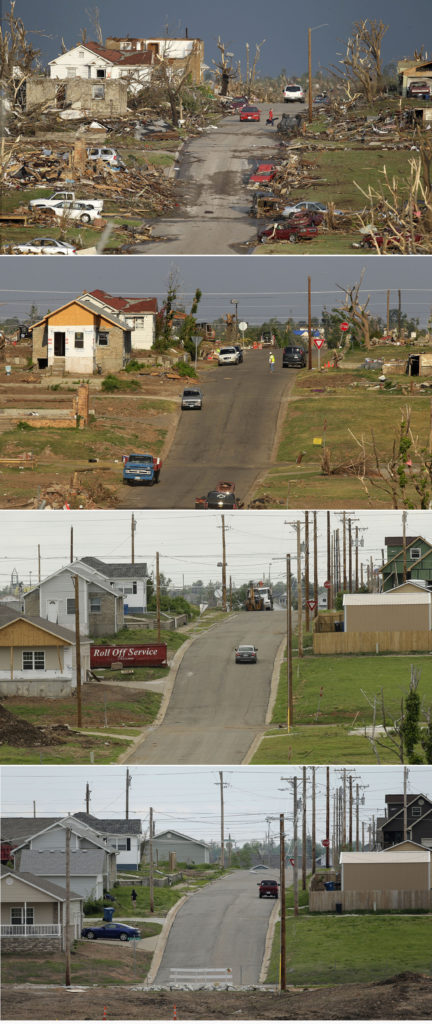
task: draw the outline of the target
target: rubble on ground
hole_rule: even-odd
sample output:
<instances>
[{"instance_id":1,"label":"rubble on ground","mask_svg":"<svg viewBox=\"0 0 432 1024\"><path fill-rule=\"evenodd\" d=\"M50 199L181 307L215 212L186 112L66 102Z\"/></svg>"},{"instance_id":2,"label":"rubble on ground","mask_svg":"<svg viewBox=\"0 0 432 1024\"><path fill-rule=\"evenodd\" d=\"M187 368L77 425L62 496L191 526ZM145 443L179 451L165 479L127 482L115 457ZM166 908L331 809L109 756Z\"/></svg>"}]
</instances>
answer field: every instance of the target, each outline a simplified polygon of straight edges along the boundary
<instances>
[{"instance_id":1,"label":"rubble on ground","mask_svg":"<svg viewBox=\"0 0 432 1024\"><path fill-rule=\"evenodd\" d=\"M17 747L42 747L59 745L75 734L68 726L59 724L45 727L36 726L24 719L15 715L6 708L3 703L0 703L0 745L6 744Z\"/></svg>"}]
</instances>

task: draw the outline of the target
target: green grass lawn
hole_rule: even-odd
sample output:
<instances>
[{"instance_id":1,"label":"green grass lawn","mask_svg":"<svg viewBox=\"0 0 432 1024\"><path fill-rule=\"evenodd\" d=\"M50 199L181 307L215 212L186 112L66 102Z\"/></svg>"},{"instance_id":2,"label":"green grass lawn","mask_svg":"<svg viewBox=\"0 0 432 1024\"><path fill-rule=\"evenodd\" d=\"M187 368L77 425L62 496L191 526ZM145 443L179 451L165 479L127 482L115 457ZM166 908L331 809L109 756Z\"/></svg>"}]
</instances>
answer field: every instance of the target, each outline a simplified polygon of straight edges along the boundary
<instances>
[{"instance_id":1,"label":"green grass lawn","mask_svg":"<svg viewBox=\"0 0 432 1024\"><path fill-rule=\"evenodd\" d=\"M70 740L66 743L54 746L36 747L16 747L2 742L0 749L0 764L6 764L109 764L116 763L130 744L129 740L119 740L101 736L88 737L83 734Z\"/></svg>"},{"instance_id":2,"label":"green grass lawn","mask_svg":"<svg viewBox=\"0 0 432 1024\"><path fill-rule=\"evenodd\" d=\"M311 917L287 918L287 982L291 985L317 986L378 981L406 971L415 971L432 975L430 948L432 933L432 916L411 918L407 917L339 916ZM278 924L275 934L267 983L278 983L280 934Z\"/></svg>"},{"instance_id":3,"label":"green grass lawn","mask_svg":"<svg viewBox=\"0 0 432 1024\"><path fill-rule=\"evenodd\" d=\"M368 740L362 735L350 735L348 728L343 726L319 726L303 727L296 724L288 735L286 728L279 731L269 730L251 760L250 764L278 764L282 765L293 764L376 764L376 759ZM392 764L399 763L394 753L381 751L381 763Z\"/></svg>"},{"instance_id":4,"label":"green grass lawn","mask_svg":"<svg viewBox=\"0 0 432 1024\"><path fill-rule=\"evenodd\" d=\"M153 953L134 948L133 942L121 943L112 940L112 944L81 940L73 944L71 956L71 976L72 984L89 985L121 985L142 982L148 972ZM2 976L4 984L64 984L65 974L65 966L64 953L59 952L41 955L16 956L4 953L2 957Z\"/></svg>"}]
</instances>

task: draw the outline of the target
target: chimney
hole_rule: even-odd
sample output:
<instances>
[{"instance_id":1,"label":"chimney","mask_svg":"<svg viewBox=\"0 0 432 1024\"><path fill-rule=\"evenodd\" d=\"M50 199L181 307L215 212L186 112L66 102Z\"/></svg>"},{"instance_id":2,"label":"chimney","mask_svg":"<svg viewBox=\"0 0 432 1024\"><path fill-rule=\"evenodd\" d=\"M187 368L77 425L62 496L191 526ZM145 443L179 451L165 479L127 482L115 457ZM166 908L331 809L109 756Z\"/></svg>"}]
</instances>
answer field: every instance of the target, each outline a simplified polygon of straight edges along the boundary
<instances>
[{"instance_id":1,"label":"chimney","mask_svg":"<svg viewBox=\"0 0 432 1024\"><path fill-rule=\"evenodd\" d=\"M186 26L185 33L185 39L186 39L190 38L188 36L188 29Z\"/></svg>"}]
</instances>

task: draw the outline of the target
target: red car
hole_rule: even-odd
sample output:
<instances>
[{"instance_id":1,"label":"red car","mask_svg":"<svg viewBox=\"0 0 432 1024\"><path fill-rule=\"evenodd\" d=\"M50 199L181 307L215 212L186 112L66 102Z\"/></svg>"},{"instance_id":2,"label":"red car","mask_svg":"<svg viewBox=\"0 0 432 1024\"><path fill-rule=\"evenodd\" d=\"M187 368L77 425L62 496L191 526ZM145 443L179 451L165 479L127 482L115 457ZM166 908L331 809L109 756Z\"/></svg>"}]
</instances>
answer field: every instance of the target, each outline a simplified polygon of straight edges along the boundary
<instances>
[{"instance_id":1,"label":"red car","mask_svg":"<svg viewBox=\"0 0 432 1024\"><path fill-rule=\"evenodd\" d=\"M286 222L278 222L268 226L259 233L258 238L260 242L279 240L287 240L293 243L314 238L318 233L318 229L314 224L301 225L297 224L293 225Z\"/></svg>"},{"instance_id":2,"label":"red car","mask_svg":"<svg viewBox=\"0 0 432 1024\"><path fill-rule=\"evenodd\" d=\"M259 898L268 897L278 899L279 892L278 891L279 883L275 880L270 879L266 879L257 884L259 887Z\"/></svg>"},{"instance_id":3,"label":"red car","mask_svg":"<svg viewBox=\"0 0 432 1024\"><path fill-rule=\"evenodd\" d=\"M255 106L244 105L240 111L240 121L255 121L259 122L261 113L260 109Z\"/></svg>"},{"instance_id":4,"label":"red car","mask_svg":"<svg viewBox=\"0 0 432 1024\"><path fill-rule=\"evenodd\" d=\"M249 179L249 183L259 182L264 183L269 182L276 176L276 165L269 163L263 163L258 165Z\"/></svg>"},{"instance_id":5,"label":"red car","mask_svg":"<svg viewBox=\"0 0 432 1024\"><path fill-rule=\"evenodd\" d=\"M364 235L361 246L376 250L376 243L381 251L383 248L385 240L386 242L386 251L400 253L401 249L400 244L402 240L395 236L386 236L378 234L374 236L370 235ZM414 239L414 243L420 243L423 237L419 234L415 234ZM409 237L406 235L406 241L409 241Z\"/></svg>"}]
</instances>

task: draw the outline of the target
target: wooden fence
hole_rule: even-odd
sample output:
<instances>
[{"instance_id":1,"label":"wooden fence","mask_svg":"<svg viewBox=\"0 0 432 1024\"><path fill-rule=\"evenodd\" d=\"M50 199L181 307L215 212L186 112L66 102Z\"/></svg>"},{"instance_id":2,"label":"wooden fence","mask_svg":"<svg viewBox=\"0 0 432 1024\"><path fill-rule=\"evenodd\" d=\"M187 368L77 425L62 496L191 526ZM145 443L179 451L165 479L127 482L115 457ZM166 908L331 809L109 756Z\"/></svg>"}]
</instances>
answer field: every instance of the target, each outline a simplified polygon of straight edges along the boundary
<instances>
[{"instance_id":1,"label":"wooden fence","mask_svg":"<svg viewBox=\"0 0 432 1024\"><path fill-rule=\"evenodd\" d=\"M373 912L378 910L383 911L430 910L432 905L430 890L389 890L349 891L309 891L309 912L314 913L336 912L336 904L342 904L342 912L363 911Z\"/></svg>"},{"instance_id":2,"label":"wooden fence","mask_svg":"<svg viewBox=\"0 0 432 1024\"><path fill-rule=\"evenodd\" d=\"M432 631L405 631L390 631L325 633L313 634L313 654L331 655L338 654L382 653L392 652L405 653L417 651L432 651Z\"/></svg>"}]
</instances>

